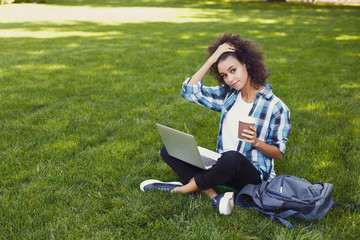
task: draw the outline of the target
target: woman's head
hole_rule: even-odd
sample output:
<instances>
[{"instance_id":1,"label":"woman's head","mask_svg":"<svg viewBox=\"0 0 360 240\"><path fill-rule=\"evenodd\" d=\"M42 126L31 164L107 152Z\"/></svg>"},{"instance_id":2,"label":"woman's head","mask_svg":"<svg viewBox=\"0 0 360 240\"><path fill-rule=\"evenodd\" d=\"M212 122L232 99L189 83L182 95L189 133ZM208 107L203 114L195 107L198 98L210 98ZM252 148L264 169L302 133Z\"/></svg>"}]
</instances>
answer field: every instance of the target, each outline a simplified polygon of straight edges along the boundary
<instances>
[{"instance_id":1,"label":"woman's head","mask_svg":"<svg viewBox=\"0 0 360 240\"><path fill-rule=\"evenodd\" d=\"M233 35L229 33L226 33L218 37L219 38L207 48L210 57L222 43L226 43L230 44L236 49L235 52L227 52L222 54L219 58L217 62L212 66L210 70L210 74L217 80L219 84L225 84L223 77L219 73L218 64L226 59L230 57L235 58L242 64L245 64L250 80L251 85L256 88L258 88L266 83L267 78L269 77L269 73L266 68L263 62L264 58L262 52L257 44L250 40L243 39L238 35Z\"/></svg>"}]
</instances>

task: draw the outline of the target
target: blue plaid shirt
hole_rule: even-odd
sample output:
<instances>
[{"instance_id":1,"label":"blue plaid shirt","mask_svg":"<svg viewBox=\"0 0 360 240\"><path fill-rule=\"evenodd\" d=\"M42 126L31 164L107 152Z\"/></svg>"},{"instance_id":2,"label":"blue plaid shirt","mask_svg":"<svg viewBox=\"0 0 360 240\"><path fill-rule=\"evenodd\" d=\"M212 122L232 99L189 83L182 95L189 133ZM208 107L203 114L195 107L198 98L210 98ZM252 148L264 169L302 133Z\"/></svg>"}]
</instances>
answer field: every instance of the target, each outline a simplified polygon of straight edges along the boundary
<instances>
[{"instance_id":1,"label":"blue plaid shirt","mask_svg":"<svg viewBox=\"0 0 360 240\"><path fill-rule=\"evenodd\" d=\"M257 137L264 142L276 146L284 155L286 147L287 138L291 131L290 116L290 112L287 106L278 98L274 95L270 84L265 84L264 88L257 94L253 106L248 115L255 118L256 122L255 127L257 130ZM218 142L216 150L220 153L224 153L223 146L223 139L222 130L224 120L228 112L234 104L240 91L232 88L226 90L225 86L207 87L203 86L202 81L192 85L187 85L191 78L188 78L183 84L183 88L181 94L186 100L208 108L221 113ZM260 173L262 180L273 179L276 175L274 169L274 159L273 159L259 151L248 143L239 140L237 150L247 158L256 168Z\"/></svg>"}]
</instances>

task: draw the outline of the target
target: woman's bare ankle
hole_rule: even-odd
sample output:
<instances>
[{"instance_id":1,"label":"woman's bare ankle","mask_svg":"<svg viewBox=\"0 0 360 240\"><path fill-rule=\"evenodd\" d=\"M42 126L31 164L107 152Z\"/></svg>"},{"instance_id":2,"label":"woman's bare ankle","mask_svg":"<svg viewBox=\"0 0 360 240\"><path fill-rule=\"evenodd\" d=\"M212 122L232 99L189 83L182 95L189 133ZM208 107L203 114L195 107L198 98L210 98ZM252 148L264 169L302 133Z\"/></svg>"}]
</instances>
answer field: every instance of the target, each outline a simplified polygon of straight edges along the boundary
<instances>
[{"instance_id":1,"label":"woman's bare ankle","mask_svg":"<svg viewBox=\"0 0 360 240\"><path fill-rule=\"evenodd\" d=\"M181 188L183 187L176 187L169 192L173 193L178 192L182 193L181 189L182 190Z\"/></svg>"},{"instance_id":2,"label":"woman's bare ankle","mask_svg":"<svg viewBox=\"0 0 360 240\"><path fill-rule=\"evenodd\" d=\"M218 194L211 188L209 189L200 191L203 192L205 194L211 199L217 196Z\"/></svg>"}]
</instances>

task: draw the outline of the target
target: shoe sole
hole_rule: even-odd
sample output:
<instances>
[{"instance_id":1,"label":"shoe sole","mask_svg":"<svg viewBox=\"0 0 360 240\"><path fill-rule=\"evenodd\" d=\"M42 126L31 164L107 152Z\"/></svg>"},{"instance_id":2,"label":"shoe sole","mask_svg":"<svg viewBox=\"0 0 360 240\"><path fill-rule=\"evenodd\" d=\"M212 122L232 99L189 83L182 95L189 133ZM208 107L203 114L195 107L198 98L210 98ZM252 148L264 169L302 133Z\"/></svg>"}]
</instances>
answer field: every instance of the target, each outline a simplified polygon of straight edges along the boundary
<instances>
[{"instance_id":1,"label":"shoe sole","mask_svg":"<svg viewBox=\"0 0 360 240\"><path fill-rule=\"evenodd\" d=\"M167 183L181 185L181 186L184 185L180 182L163 182L158 180L152 179L148 179L150 180L146 180L141 183L140 186L141 191L145 191L144 188L146 185L156 183Z\"/></svg>"},{"instance_id":2,"label":"shoe sole","mask_svg":"<svg viewBox=\"0 0 360 240\"><path fill-rule=\"evenodd\" d=\"M234 193L232 192L226 192L222 198L221 199L219 205L219 210L220 214L226 215L230 215L232 212L234 208Z\"/></svg>"}]
</instances>

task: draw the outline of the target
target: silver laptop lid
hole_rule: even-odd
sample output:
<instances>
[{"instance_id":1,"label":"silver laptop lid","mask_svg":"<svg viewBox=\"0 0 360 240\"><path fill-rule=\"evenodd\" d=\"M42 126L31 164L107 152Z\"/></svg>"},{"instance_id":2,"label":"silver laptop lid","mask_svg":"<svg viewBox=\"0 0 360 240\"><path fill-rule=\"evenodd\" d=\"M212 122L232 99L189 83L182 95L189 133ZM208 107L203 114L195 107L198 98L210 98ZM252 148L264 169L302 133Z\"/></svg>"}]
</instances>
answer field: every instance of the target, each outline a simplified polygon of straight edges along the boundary
<instances>
[{"instance_id":1,"label":"silver laptop lid","mask_svg":"<svg viewBox=\"0 0 360 240\"><path fill-rule=\"evenodd\" d=\"M202 160L195 140L193 136L189 134L182 132L160 124L156 123L159 132L163 142L169 155L203 169L206 169Z\"/></svg>"}]
</instances>

